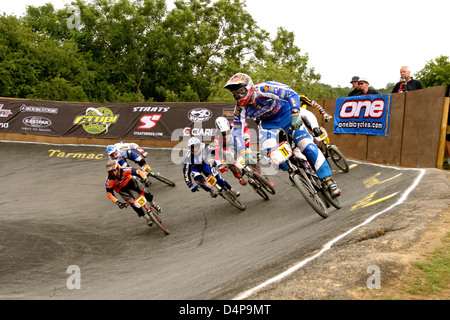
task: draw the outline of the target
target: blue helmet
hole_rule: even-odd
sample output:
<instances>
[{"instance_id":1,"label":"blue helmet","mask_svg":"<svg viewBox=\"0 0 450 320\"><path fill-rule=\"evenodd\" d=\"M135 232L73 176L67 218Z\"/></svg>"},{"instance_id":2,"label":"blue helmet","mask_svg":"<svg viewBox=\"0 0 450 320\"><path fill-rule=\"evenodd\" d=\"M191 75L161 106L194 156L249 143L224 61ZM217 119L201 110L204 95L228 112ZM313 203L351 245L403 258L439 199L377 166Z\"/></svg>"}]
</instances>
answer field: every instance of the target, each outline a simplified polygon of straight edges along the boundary
<instances>
[{"instance_id":1,"label":"blue helmet","mask_svg":"<svg viewBox=\"0 0 450 320\"><path fill-rule=\"evenodd\" d=\"M117 152L117 150L116 146L112 145L110 145L108 146L106 151L107 151L108 156L111 156L112 153Z\"/></svg>"}]
</instances>

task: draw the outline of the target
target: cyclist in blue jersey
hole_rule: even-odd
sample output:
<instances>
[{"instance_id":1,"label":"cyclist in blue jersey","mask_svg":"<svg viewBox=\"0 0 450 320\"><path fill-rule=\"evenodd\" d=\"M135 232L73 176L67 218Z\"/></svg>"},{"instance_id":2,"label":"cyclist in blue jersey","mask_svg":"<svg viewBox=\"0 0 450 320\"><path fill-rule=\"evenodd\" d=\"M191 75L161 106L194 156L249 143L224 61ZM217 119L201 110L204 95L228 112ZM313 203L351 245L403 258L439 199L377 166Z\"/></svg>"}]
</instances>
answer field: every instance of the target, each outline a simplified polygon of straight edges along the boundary
<instances>
[{"instance_id":1,"label":"cyclist in blue jersey","mask_svg":"<svg viewBox=\"0 0 450 320\"><path fill-rule=\"evenodd\" d=\"M251 77L243 73L237 73L231 77L225 86L233 95L236 101L234 112L234 119L233 134L235 147L238 153L250 159L243 138L243 125L248 117L259 122L259 137L261 153L267 156L271 149L278 145L277 138L280 128L289 131L296 144L306 157L320 179L324 181L333 197L341 194L340 188L332 178L331 169L324 156L314 142L312 137L307 131L302 119L308 117L301 106L299 95L287 85L276 82L265 82L254 85ZM278 167L285 172L289 169L287 163L283 163Z\"/></svg>"},{"instance_id":2,"label":"cyclist in blue jersey","mask_svg":"<svg viewBox=\"0 0 450 320\"><path fill-rule=\"evenodd\" d=\"M217 183L223 188L230 191L236 196L240 195L239 191L235 190L231 186L220 174L215 167L216 163L214 159L215 155L215 150L213 146L203 144L197 137L192 137L187 141L188 151L184 156L183 165L183 175L188 188L193 192L197 192L199 187L206 191L210 192L211 195L214 199L218 195L216 191L204 185L202 179L202 172L206 177L212 175L217 179ZM192 183L192 177L196 184Z\"/></svg>"}]
</instances>

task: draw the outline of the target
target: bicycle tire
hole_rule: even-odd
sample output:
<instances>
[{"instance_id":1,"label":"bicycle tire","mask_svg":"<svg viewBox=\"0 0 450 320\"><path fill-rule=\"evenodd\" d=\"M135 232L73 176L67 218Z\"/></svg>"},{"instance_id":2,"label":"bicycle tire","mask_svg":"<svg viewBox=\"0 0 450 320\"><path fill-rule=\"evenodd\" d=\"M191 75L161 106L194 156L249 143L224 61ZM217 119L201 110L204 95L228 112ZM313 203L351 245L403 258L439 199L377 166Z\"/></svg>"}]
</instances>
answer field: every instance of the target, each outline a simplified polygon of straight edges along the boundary
<instances>
[{"instance_id":1,"label":"bicycle tire","mask_svg":"<svg viewBox=\"0 0 450 320\"><path fill-rule=\"evenodd\" d=\"M261 196L265 201L266 199L266 201L270 199L268 195L267 194L264 189L260 188L259 188L255 190L257 194Z\"/></svg>"},{"instance_id":2,"label":"bicycle tire","mask_svg":"<svg viewBox=\"0 0 450 320\"><path fill-rule=\"evenodd\" d=\"M331 205L337 209L341 209L343 207L342 206L338 197L332 197L328 189L324 183L316 176L315 175L314 179L318 189L319 188L320 193L322 194L326 202Z\"/></svg>"},{"instance_id":3,"label":"bicycle tire","mask_svg":"<svg viewBox=\"0 0 450 320\"><path fill-rule=\"evenodd\" d=\"M234 195L229 191L227 190L221 189L221 190L219 193L221 196L231 204L237 208L243 211L246 209L245 205Z\"/></svg>"},{"instance_id":4,"label":"bicycle tire","mask_svg":"<svg viewBox=\"0 0 450 320\"><path fill-rule=\"evenodd\" d=\"M346 173L349 171L349 167L348 163L346 159L340 150L334 145L328 145L327 148L327 153L328 155L334 163L342 172Z\"/></svg>"},{"instance_id":5,"label":"bicycle tire","mask_svg":"<svg viewBox=\"0 0 450 320\"><path fill-rule=\"evenodd\" d=\"M158 173L155 173L152 175L149 176L152 177L168 185L173 187L174 185L175 187L175 183L169 179L163 176Z\"/></svg>"},{"instance_id":6,"label":"bicycle tire","mask_svg":"<svg viewBox=\"0 0 450 320\"><path fill-rule=\"evenodd\" d=\"M147 212L151 219L154 223L156 225L167 235L171 233L170 232L168 228L164 225L162 220L157 213L153 208L148 208Z\"/></svg>"},{"instance_id":7,"label":"bicycle tire","mask_svg":"<svg viewBox=\"0 0 450 320\"><path fill-rule=\"evenodd\" d=\"M341 209L342 207L342 206L338 197L333 198L330 193L328 189L323 188L322 191L322 193L326 199L331 205L337 209Z\"/></svg>"},{"instance_id":8,"label":"bicycle tire","mask_svg":"<svg viewBox=\"0 0 450 320\"><path fill-rule=\"evenodd\" d=\"M275 189L263 175L255 169L253 171L253 175L254 179L258 180L262 187L271 194L273 195L276 193Z\"/></svg>"},{"instance_id":9,"label":"bicycle tire","mask_svg":"<svg viewBox=\"0 0 450 320\"><path fill-rule=\"evenodd\" d=\"M324 219L328 217L328 214L326 210L326 204L322 200L320 196L314 188L311 183L307 177L305 173L302 172L302 174L294 174L291 178L296 187L311 207Z\"/></svg>"}]
</instances>

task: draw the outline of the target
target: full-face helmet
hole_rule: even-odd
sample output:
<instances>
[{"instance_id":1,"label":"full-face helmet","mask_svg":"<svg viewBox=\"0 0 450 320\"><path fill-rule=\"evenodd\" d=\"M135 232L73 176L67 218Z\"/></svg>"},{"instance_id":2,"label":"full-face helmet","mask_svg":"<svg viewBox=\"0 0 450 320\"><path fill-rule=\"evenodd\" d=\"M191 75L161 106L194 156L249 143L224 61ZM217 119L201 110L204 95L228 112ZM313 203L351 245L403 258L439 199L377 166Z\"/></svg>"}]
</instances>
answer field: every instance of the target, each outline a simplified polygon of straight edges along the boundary
<instances>
[{"instance_id":1,"label":"full-face helmet","mask_svg":"<svg viewBox=\"0 0 450 320\"><path fill-rule=\"evenodd\" d=\"M117 149L115 145L109 145L107 148L107 152L108 156L110 156L112 158L116 158L117 156Z\"/></svg>"},{"instance_id":2,"label":"full-face helmet","mask_svg":"<svg viewBox=\"0 0 450 320\"><path fill-rule=\"evenodd\" d=\"M108 173L109 177L115 178L117 177L119 173L118 170L120 166L119 165L118 161L114 160L108 160L108 161L106 164L106 169Z\"/></svg>"},{"instance_id":3,"label":"full-face helmet","mask_svg":"<svg viewBox=\"0 0 450 320\"><path fill-rule=\"evenodd\" d=\"M224 117L218 117L215 121L216 126L218 130L222 133L226 133L227 132L231 129L229 121Z\"/></svg>"},{"instance_id":4,"label":"full-face helmet","mask_svg":"<svg viewBox=\"0 0 450 320\"><path fill-rule=\"evenodd\" d=\"M201 142L198 138L194 137L193 137L189 139L187 143L187 146L191 152L196 153L198 152L200 148Z\"/></svg>"},{"instance_id":5,"label":"full-face helmet","mask_svg":"<svg viewBox=\"0 0 450 320\"><path fill-rule=\"evenodd\" d=\"M106 164L106 169L108 172L113 171L118 168L119 168L119 165L117 161L115 160L108 160Z\"/></svg>"},{"instance_id":6,"label":"full-face helmet","mask_svg":"<svg viewBox=\"0 0 450 320\"><path fill-rule=\"evenodd\" d=\"M250 76L246 74L242 73L237 73L230 78L224 88L228 89L233 95L237 103L242 106L246 106L251 98L254 90L253 87L253 82Z\"/></svg>"}]
</instances>

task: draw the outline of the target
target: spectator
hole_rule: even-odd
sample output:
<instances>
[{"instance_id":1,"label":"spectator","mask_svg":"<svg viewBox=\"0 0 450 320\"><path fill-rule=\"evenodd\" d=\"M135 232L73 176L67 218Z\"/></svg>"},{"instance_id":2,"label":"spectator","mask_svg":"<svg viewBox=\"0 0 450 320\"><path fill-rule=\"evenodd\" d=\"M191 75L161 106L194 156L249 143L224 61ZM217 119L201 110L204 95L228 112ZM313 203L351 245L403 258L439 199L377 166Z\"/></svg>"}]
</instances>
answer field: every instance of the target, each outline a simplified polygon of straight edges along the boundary
<instances>
[{"instance_id":1,"label":"spectator","mask_svg":"<svg viewBox=\"0 0 450 320\"><path fill-rule=\"evenodd\" d=\"M361 95L367 95L378 94L380 93L376 90L370 87L369 86L369 82L367 78L365 78L361 77L358 83L360 87L360 91L356 95L360 96Z\"/></svg>"},{"instance_id":2,"label":"spectator","mask_svg":"<svg viewBox=\"0 0 450 320\"><path fill-rule=\"evenodd\" d=\"M359 83L358 82L360 78L357 76L352 77L350 84L351 83L353 87L353 89L348 95L348 96L352 96L359 95L360 89Z\"/></svg>"},{"instance_id":3,"label":"spectator","mask_svg":"<svg viewBox=\"0 0 450 320\"><path fill-rule=\"evenodd\" d=\"M392 93L395 93L411 91L416 90L424 88L423 87L420 81L412 78L410 75L410 70L408 66L405 66L401 67L400 72L401 78L399 82L397 82L392 91Z\"/></svg>"}]
</instances>

